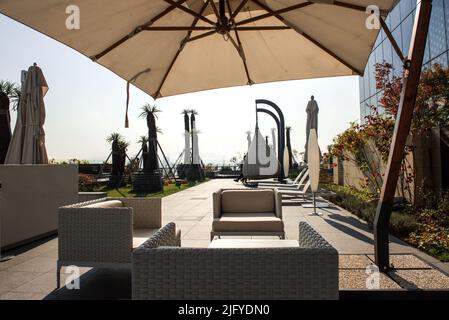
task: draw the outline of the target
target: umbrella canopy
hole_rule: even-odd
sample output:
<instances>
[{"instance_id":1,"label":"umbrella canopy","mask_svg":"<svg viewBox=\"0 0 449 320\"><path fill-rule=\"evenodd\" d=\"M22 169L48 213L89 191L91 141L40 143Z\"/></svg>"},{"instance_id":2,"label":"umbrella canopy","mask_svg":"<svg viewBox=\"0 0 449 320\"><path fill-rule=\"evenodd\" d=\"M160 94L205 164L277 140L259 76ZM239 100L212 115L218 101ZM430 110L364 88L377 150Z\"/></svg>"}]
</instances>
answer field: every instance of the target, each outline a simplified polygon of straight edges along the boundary
<instances>
[{"instance_id":1,"label":"umbrella canopy","mask_svg":"<svg viewBox=\"0 0 449 320\"><path fill-rule=\"evenodd\" d=\"M41 69L36 66L31 66L28 70L25 82L22 87L21 96L17 111L17 118L15 127L11 142L8 149L7 155L5 160L5 164L48 164L48 159L45 144L45 133L43 127L45 120L45 108L43 99L48 90L48 86Z\"/></svg>"},{"instance_id":2,"label":"umbrella canopy","mask_svg":"<svg viewBox=\"0 0 449 320\"><path fill-rule=\"evenodd\" d=\"M319 181L320 167L321 159L317 136L317 133L315 129L311 129L308 140L308 146L309 160L308 167L311 185L311 189L314 193L318 191L319 185Z\"/></svg>"},{"instance_id":3,"label":"umbrella canopy","mask_svg":"<svg viewBox=\"0 0 449 320\"><path fill-rule=\"evenodd\" d=\"M75 49L129 81L155 98L209 89L275 81L362 74L379 30L366 28L367 6L377 5L382 16L386 15L393 5L394 0L312 0L136 0L39 0L0 0L0 12ZM80 10L80 29L66 28L66 22L78 18L65 12L75 4Z\"/></svg>"},{"instance_id":4,"label":"umbrella canopy","mask_svg":"<svg viewBox=\"0 0 449 320\"><path fill-rule=\"evenodd\" d=\"M306 129L306 141L304 157L304 160L307 164L309 161L309 147L310 138L309 140L310 133L312 129L315 129L317 135L318 129L318 118L319 108L317 103L313 95L308 103L306 109L307 116Z\"/></svg>"}]
</instances>

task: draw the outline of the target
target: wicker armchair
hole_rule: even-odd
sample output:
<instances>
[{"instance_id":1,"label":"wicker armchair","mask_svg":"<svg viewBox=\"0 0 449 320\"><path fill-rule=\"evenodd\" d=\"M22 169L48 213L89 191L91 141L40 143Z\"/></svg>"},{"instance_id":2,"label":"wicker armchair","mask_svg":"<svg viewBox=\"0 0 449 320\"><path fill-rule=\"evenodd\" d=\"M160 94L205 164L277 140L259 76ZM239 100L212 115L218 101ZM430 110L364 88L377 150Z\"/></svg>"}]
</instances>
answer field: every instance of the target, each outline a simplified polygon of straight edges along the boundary
<instances>
[{"instance_id":1,"label":"wicker armchair","mask_svg":"<svg viewBox=\"0 0 449 320\"><path fill-rule=\"evenodd\" d=\"M161 226L161 199L145 198L106 198L72 205L59 208L58 249L57 274L57 285L60 286L60 269L64 266L75 265L80 267L117 268L131 268L131 256L132 250L140 245L153 235Z\"/></svg>"},{"instance_id":2,"label":"wicker armchair","mask_svg":"<svg viewBox=\"0 0 449 320\"><path fill-rule=\"evenodd\" d=\"M157 300L161 299L184 300L226 300L301 299L338 299L338 252L332 247L307 224L299 223L299 244L298 248L264 248L250 249L238 248L224 249L202 248L180 248L174 241L174 226L167 226L159 231L156 240L152 238L133 252L132 269L132 298L140 300Z\"/></svg>"},{"instance_id":3,"label":"wicker armchair","mask_svg":"<svg viewBox=\"0 0 449 320\"><path fill-rule=\"evenodd\" d=\"M254 190L246 189L221 189L213 193L213 211L214 219L212 224L211 237L211 241L216 236L277 236L282 239L285 239L284 225L282 218L282 196L277 189L258 189Z\"/></svg>"}]
</instances>

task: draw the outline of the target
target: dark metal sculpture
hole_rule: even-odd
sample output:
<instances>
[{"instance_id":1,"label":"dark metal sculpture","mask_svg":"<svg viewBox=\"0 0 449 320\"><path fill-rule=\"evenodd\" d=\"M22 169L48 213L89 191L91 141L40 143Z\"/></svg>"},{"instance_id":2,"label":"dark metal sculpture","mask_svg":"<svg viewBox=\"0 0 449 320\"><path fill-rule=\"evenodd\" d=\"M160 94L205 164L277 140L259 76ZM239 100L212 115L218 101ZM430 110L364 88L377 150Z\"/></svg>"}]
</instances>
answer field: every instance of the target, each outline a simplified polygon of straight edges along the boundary
<instances>
[{"instance_id":1,"label":"dark metal sculpture","mask_svg":"<svg viewBox=\"0 0 449 320\"><path fill-rule=\"evenodd\" d=\"M269 111L269 110L257 108L257 113L260 109L264 111L260 111L270 115L276 122L278 126L278 157L280 168L278 175L278 180L282 182L285 180L283 162L284 153L285 145L285 123L284 116L281 109L274 103L268 100L262 99L256 100L256 105L263 104L267 105L273 108L277 112L277 116L272 112Z\"/></svg>"}]
</instances>

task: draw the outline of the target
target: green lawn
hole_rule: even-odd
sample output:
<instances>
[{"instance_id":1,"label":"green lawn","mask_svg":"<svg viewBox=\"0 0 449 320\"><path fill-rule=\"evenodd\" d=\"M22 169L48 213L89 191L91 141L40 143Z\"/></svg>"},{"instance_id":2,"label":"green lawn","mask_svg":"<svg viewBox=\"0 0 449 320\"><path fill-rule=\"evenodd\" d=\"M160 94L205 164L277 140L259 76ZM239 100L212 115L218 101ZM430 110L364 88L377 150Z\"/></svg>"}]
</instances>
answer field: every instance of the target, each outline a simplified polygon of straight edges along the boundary
<instances>
[{"instance_id":1,"label":"green lawn","mask_svg":"<svg viewBox=\"0 0 449 320\"><path fill-rule=\"evenodd\" d=\"M132 191L131 184L120 188L110 188L106 186L100 188L95 191L103 192L107 192L108 197L125 197L129 198L134 197L145 197L162 198L178 192L184 190L199 184L182 184L181 187L178 187L174 184L169 184L168 186L164 186L164 191L156 193L137 193Z\"/></svg>"}]
</instances>

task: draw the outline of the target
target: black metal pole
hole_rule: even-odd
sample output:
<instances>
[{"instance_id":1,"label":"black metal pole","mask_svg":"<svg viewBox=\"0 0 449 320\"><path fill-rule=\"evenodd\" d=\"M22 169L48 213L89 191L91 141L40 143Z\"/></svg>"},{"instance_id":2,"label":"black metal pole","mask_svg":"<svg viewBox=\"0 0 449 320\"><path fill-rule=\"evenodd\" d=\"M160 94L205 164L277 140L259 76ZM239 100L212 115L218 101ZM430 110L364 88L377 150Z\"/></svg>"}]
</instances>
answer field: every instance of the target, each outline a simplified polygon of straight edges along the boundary
<instances>
[{"instance_id":1,"label":"black metal pole","mask_svg":"<svg viewBox=\"0 0 449 320\"><path fill-rule=\"evenodd\" d=\"M265 104L271 107L275 110L278 115L278 117L280 125L280 129L278 133L279 146L278 147L278 157L280 164L280 168L281 170L279 171L278 180L282 182L285 180L283 160L285 147L285 121L284 116L281 109L274 103L268 100L263 99L260 99L256 100L256 105L261 104Z\"/></svg>"},{"instance_id":2,"label":"black metal pole","mask_svg":"<svg viewBox=\"0 0 449 320\"><path fill-rule=\"evenodd\" d=\"M271 111L263 108L257 108L257 113L264 113L270 115L274 120L276 122L278 134L277 140L279 145L282 143L281 138L281 126L280 121L276 115ZM280 166L279 168L283 170L282 163L283 162L280 162ZM278 161L280 161L280 155L278 154ZM278 147L278 149L278 153L280 150ZM282 181L281 179L280 181Z\"/></svg>"}]
</instances>

